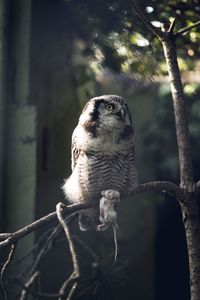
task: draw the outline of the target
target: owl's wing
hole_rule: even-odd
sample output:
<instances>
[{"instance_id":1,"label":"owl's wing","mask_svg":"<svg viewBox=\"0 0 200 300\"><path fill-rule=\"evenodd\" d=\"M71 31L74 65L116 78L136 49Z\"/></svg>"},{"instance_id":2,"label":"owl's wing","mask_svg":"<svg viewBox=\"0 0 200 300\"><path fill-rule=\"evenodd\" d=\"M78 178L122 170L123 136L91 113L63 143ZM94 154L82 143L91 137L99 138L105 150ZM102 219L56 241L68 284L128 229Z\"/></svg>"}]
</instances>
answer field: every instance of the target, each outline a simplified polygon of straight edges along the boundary
<instances>
[{"instance_id":1,"label":"owl's wing","mask_svg":"<svg viewBox=\"0 0 200 300\"><path fill-rule=\"evenodd\" d=\"M73 168L74 169L78 158L80 153L80 150L77 145L77 137L73 135L72 138L71 153L71 168L73 172Z\"/></svg>"}]
</instances>

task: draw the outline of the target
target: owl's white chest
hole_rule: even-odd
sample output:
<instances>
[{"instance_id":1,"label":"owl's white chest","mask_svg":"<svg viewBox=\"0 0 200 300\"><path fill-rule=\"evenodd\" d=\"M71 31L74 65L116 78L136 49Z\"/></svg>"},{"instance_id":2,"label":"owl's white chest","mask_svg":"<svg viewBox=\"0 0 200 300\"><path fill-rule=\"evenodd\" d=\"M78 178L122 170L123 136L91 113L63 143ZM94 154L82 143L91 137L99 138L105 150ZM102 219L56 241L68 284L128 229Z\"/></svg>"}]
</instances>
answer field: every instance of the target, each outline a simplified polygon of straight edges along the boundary
<instances>
[{"instance_id":1,"label":"owl's white chest","mask_svg":"<svg viewBox=\"0 0 200 300\"><path fill-rule=\"evenodd\" d=\"M101 151L103 155L104 154L110 154L123 151L127 149L127 145L131 146L131 144L130 140L126 145L126 142L121 143L119 139L120 130L114 129L116 130L111 130L106 132L102 130L98 135L98 136L94 137L89 133L81 126L77 126L75 130L74 131L73 136L76 136L77 146L80 149L86 152L89 151Z\"/></svg>"}]
</instances>

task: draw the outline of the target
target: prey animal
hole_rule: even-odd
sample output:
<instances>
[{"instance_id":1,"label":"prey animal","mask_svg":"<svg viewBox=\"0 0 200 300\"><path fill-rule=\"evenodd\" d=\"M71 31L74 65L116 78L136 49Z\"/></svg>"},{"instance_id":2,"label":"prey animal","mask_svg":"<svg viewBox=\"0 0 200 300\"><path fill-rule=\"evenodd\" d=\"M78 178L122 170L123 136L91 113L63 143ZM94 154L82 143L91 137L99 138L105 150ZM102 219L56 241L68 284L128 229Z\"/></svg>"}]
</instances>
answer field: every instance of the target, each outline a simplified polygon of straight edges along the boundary
<instances>
[{"instance_id":1,"label":"prey animal","mask_svg":"<svg viewBox=\"0 0 200 300\"><path fill-rule=\"evenodd\" d=\"M111 224L116 238L117 220L116 208L121 196L129 195L134 190L137 180L137 174L135 164L135 153L134 130L132 120L127 103L124 98L116 95L103 95L98 97L93 98L87 102L80 116L78 124L73 133L72 138L72 145L71 160L72 174L65 182L62 188L67 199L72 203L88 201L98 204L91 208L79 212L79 226L81 230L85 231L90 229L103 230L107 229Z\"/></svg>"}]
</instances>

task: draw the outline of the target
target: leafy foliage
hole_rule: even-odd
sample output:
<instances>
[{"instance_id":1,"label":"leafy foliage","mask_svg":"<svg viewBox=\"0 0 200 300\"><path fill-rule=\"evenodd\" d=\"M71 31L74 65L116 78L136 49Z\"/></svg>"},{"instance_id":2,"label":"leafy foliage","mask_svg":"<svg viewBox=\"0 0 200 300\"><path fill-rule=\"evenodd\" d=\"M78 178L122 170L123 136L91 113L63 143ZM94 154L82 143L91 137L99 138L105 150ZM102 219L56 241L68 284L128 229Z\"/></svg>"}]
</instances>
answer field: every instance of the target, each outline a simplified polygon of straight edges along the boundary
<instances>
[{"instance_id":1,"label":"leafy foliage","mask_svg":"<svg viewBox=\"0 0 200 300\"><path fill-rule=\"evenodd\" d=\"M129 1L99 0L73 1L67 3L67 9L70 25L73 31L74 38L81 40L84 46L81 50L82 55L89 58L88 63L90 64L92 60L98 60L96 53L97 49L102 53L100 63L102 67L107 67L116 72L133 72L145 76L150 75L166 75L166 68L163 67L164 63L161 43L145 28L134 14L129 5ZM146 14L154 25L158 26L167 25L172 18L176 18L176 26L177 30L196 22L199 18L200 5L194 1L187 1L183 0L177 1L164 1L161 3L158 1L146 1L138 1L138 5ZM194 63L200 54L200 33L197 28L178 39L178 54L180 58L187 65L189 69L199 70L199 66Z\"/></svg>"}]
</instances>

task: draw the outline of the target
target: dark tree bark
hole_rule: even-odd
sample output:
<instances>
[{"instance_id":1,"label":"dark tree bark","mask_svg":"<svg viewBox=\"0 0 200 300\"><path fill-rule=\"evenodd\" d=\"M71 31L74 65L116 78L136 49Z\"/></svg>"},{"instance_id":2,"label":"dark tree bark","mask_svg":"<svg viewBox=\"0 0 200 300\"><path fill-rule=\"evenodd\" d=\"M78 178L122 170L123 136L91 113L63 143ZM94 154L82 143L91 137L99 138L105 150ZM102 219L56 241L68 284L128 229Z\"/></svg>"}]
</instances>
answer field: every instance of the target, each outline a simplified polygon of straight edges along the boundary
<instances>
[{"instance_id":1,"label":"dark tree bark","mask_svg":"<svg viewBox=\"0 0 200 300\"><path fill-rule=\"evenodd\" d=\"M166 32L165 36L162 39L162 43L165 57L168 69L168 72L170 80L171 90L173 101L174 112L176 129L176 133L178 145L179 158L180 168L180 182L181 186L186 188L191 189L193 185L193 169L191 155L191 150L189 134L188 123L185 105L184 96L181 78L177 60L176 46L175 41L176 40L173 32Z\"/></svg>"},{"instance_id":2,"label":"dark tree bark","mask_svg":"<svg viewBox=\"0 0 200 300\"><path fill-rule=\"evenodd\" d=\"M186 236L189 261L190 277L191 299L194 300L200 299L200 234L199 219L198 196L195 192L196 188L193 178L193 171L190 142L188 124L186 110L185 106L183 89L177 59L175 39L176 36L171 32L166 32L166 35L162 42L170 80L173 102L175 121L179 155L180 177L180 186L184 191L184 196L182 204L181 202L181 207Z\"/></svg>"}]
</instances>

